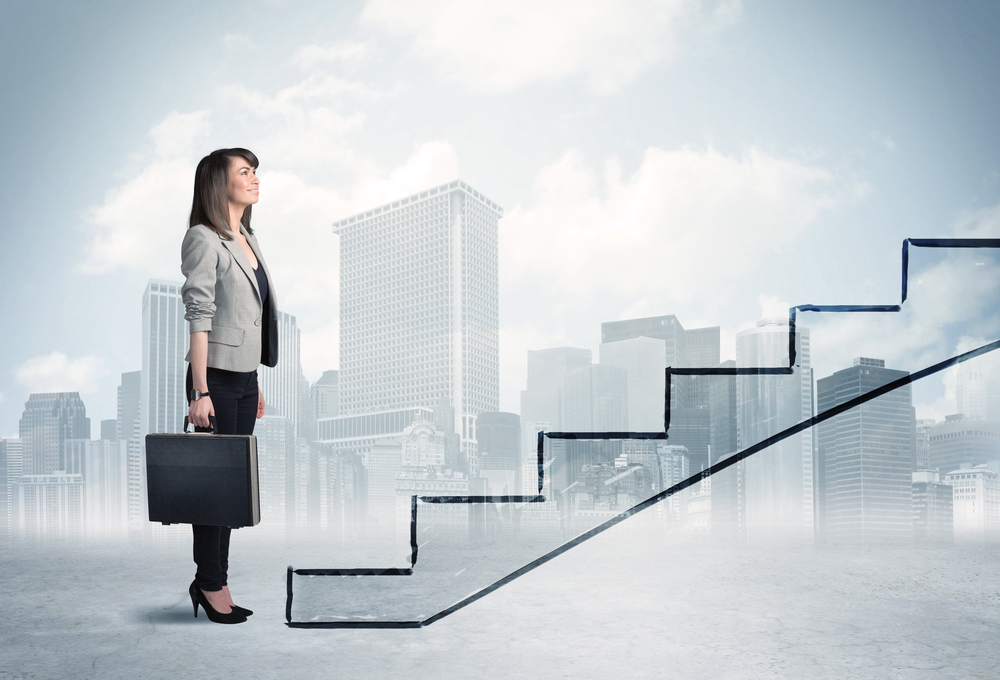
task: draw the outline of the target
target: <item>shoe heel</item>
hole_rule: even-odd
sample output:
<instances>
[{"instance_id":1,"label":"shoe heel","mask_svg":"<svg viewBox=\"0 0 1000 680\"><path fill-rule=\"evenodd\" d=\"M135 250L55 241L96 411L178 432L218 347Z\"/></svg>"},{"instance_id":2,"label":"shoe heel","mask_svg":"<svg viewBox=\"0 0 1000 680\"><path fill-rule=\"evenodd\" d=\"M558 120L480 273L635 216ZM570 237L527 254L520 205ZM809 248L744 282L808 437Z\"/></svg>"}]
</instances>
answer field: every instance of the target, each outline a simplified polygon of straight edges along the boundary
<instances>
[{"instance_id":1,"label":"shoe heel","mask_svg":"<svg viewBox=\"0 0 1000 680\"><path fill-rule=\"evenodd\" d=\"M194 613L194 617L197 618L198 616L198 606L199 606L195 590L196 587L193 581L189 589L189 596L191 597Z\"/></svg>"}]
</instances>

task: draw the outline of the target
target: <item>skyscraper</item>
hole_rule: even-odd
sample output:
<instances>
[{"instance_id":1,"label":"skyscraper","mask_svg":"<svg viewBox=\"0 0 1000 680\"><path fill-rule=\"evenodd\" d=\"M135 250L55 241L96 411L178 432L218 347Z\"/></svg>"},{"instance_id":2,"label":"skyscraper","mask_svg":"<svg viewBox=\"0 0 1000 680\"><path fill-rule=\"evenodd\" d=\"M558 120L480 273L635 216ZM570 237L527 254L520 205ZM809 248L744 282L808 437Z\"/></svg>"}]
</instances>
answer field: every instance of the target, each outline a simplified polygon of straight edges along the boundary
<instances>
[{"instance_id":1,"label":"skyscraper","mask_svg":"<svg viewBox=\"0 0 1000 680\"><path fill-rule=\"evenodd\" d=\"M139 439L141 427L140 413L142 374L141 370L121 374L121 382L118 388L117 403L117 440Z\"/></svg>"},{"instance_id":2,"label":"skyscraper","mask_svg":"<svg viewBox=\"0 0 1000 680\"><path fill-rule=\"evenodd\" d=\"M274 413L290 420L296 430L296 436L302 436L299 432L298 405L298 379L300 371L300 332L296 323L296 317L279 311L278 316L278 345L280 349L278 363L275 367L261 366L258 370L260 388L263 393L267 407L272 408Z\"/></svg>"},{"instance_id":3,"label":"skyscraper","mask_svg":"<svg viewBox=\"0 0 1000 680\"><path fill-rule=\"evenodd\" d=\"M340 237L340 414L363 414L434 405L443 397L448 397L455 412L455 428L472 469L475 457L475 415L499 408L498 221L503 209L464 182L457 180L335 222L333 229Z\"/></svg>"},{"instance_id":4,"label":"skyscraper","mask_svg":"<svg viewBox=\"0 0 1000 680\"><path fill-rule=\"evenodd\" d=\"M827 540L841 542L866 542L884 540L910 540L913 535L912 498L915 422L910 386L906 385L822 423L818 426L817 496L818 528ZM907 375L905 371L886 369L882 359L856 358L852 367L841 370L817 382L817 409L822 412Z\"/></svg>"},{"instance_id":5,"label":"skyscraper","mask_svg":"<svg viewBox=\"0 0 1000 680\"><path fill-rule=\"evenodd\" d=\"M738 451L737 416L738 412L738 376L716 375L709 379L710 426L710 463L713 464L731 456ZM745 506L742 483L742 469L732 466L712 476L710 485L711 501L711 513L710 532L714 539L731 542L738 539ZM735 368L737 363L731 359L719 364L718 368Z\"/></svg>"},{"instance_id":6,"label":"skyscraper","mask_svg":"<svg viewBox=\"0 0 1000 680\"><path fill-rule=\"evenodd\" d=\"M58 393L38 393L30 395L19 423L19 437L23 447L23 474L48 475L66 468L64 441L71 439L90 439L91 431L90 419L86 415L86 408L78 392L62 392Z\"/></svg>"},{"instance_id":7,"label":"skyscraper","mask_svg":"<svg viewBox=\"0 0 1000 680\"><path fill-rule=\"evenodd\" d=\"M928 469L930 464L930 443L929 438L931 432L937 423L934 419L917 419L915 425L915 432L914 471Z\"/></svg>"},{"instance_id":8,"label":"skyscraper","mask_svg":"<svg viewBox=\"0 0 1000 680\"><path fill-rule=\"evenodd\" d=\"M334 417L339 414L339 370L329 370L323 372L322 376L311 387L310 394L313 406L316 419Z\"/></svg>"},{"instance_id":9,"label":"skyscraper","mask_svg":"<svg viewBox=\"0 0 1000 680\"><path fill-rule=\"evenodd\" d=\"M12 499L12 485L15 479L20 477L23 473L22 445L19 439L0 439L0 539L10 537L13 531L11 497Z\"/></svg>"},{"instance_id":10,"label":"skyscraper","mask_svg":"<svg viewBox=\"0 0 1000 680\"><path fill-rule=\"evenodd\" d=\"M184 316L185 310L180 291L183 283L151 279L144 290L142 302L142 364L140 394L140 440L150 433L180 433L187 411L185 389L186 365L184 358L188 348L189 328Z\"/></svg>"},{"instance_id":11,"label":"skyscraper","mask_svg":"<svg viewBox=\"0 0 1000 680\"><path fill-rule=\"evenodd\" d=\"M739 537L750 542L785 540L811 542L814 534L813 489L813 446L812 429L803 432L774 445L737 465L737 486L744 489L743 506L736 511L740 519ZM799 327L795 333L797 365L792 375L744 376L738 381L737 409L738 447L742 450L812 416L812 372L810 368L809 329ZM736 335L736 362L738 367L763 367L788 366L789 325L786 317L760 320L755 328L742 331Z\"/></svg>"},{"instance_id":12,"label":"skyscraper","mask_svg":"<svg viewBox=\"0 0 1000 680\"><path fill-rule=\"evenodd\" d=\"M953 491L953 522L954 538L956 542L982 541L996 542L1000 537L1000 475L997 470L997 461L971 466L965 465L945 475L945 483L951 486Z\"/></svg>"},{"instance_id":13,"label":"skyscraper","mask_svg":"<svg viewBox=\"0 0 1000 680\"><path fill-rule=\"evenodd\" d=\"M720 360L720 327L709 327L686 330L674 315L667 315L602 323L602 343L608 343L642 337L662 339L665 344L665 365L675 367L709 367L717 365ZM671 408L708 406L708 379L689 376L674 376L671 392Z\"/></svg>"},{"instance_id":14,"label":"skyscraper","mask_svg":"<svg viewBox=\"0 0 1000 680\"><path fill-rule=\"evenodd\" d=\"M628 373L628 395L629 429L633 432L662 432L664 426L665 364L665 342L659 338L639 337L613 342L601 343L600 348L600 363L625 369Z\"/></svg>"},{"instance_id":15,"label":"skyscraper","mask_svg":"<svg viewBox=\"0 0 1000 680\"><path fill-rule=\"evenodd\" d=\"M589 349L563 347L538 350L527 350L527 388L521 392L521 419L526 422L547 422L552 431L561 431L564 427L564 392L566 375L575 370L590 365L592 361L592 353Z\"/></svg>"},{"instance_id":16,"label":"skyscraper","mask_svg":"<svg viewBox=\"0 0 1000 680\"><path fill-rule=\"evenodd\" d=\"M518 414L503 412L488 412L480 415L477 425L478 447L481 454L487 454L493 459L493 468L514 470L520 460L521 444L521 421Z\"/></svg>"},{"instance_id":17,"label":"skyscraper","mask_svg":"<svg viewBox=\"0 0 1000 680\"><path fill-rule=\"evenodd\" d=\"M84 485L84 530L90 539L116 539L125 537L127 528L127 494L128 442L111 439L90 440L86 438L66 441L67 473L81 475Z\"/></svg>"},{"instance_id":18,"label":"skyscraper","mask_svg":"<svg viewBox=\"0 0 1000 680\"><path fill-rule=\"evenodd\" d=\"M607 432L611 431L624 432L629 430L629 374L626 369L604 364L598 364L580 368L568 374L565 381L565 426L569 432Z\"/></svg>"},{"instance_id":19,"label":"skyscraper","mask_svg":"<svg viewBox=\"0 0 1000 680\"><path fill-rule=\"evenodd\" d=\"M966 418L961 414L947 415L945 421L928 430L929 467L938 469L943 476L965 465L975 465L1000 460L1000 424Z\"/></svg>"},{"instance_id":20,"label":"skyscraper","mask_svg":"<svg viewBox=\"0 0 1000 680\"><path fill-rule=\"evenodd\" d=\"M22 539L82 539L83 535L85 511L84 502L84 485L82 475L59 472L54 474L22 475L12 486L12 514L14 535Z\"/></svg>"},{"instance_id":21,"label":"skyscraper","mask_svg":"<svg viewBox=\"0 0 1000 680\"><path fill-rule=\"evenodd\" d=\"M956 382L956 391L957 411L967 419L983 421L989 420L988 409L990 383L988 374L983 367L975 362L962 363L957 367Z\"/></svg>"},{"instance_id":22,"label":"skyscraper","mask_svg":"<svg viewBox=\"0 0 1000 680\"><path fill-rule=\"evenodd\" d=\"M291 420L268 407L263 417L257 421L255 428L257 447L261 525L258 530L264 540L283 540L289 532L288 527L294 524L294 426Z\"/></svg>"},{"instance_id":23,"label":"skyscraper","mask_svg":"<svg viewBox=\"0 0 1000 680\"><path fill-rule=\"evenodd\" d=\"M953 538L953 488L942 480L939 471L923 469L912 473L913 537L915 541L934 541L951 542Z\"/></svg>"}]
</instances>

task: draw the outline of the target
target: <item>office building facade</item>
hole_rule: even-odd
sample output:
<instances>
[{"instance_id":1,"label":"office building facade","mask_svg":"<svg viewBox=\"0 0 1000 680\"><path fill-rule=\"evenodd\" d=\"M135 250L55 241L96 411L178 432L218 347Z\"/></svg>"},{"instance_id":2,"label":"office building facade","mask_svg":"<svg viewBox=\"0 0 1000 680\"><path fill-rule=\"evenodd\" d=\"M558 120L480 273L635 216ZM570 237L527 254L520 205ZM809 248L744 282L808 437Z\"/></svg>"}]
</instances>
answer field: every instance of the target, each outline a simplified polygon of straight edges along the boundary
<instances>
[{"instance_id":1,"label":"office building facade","mask_svg":"<svg viewBox=\"0 0 1000 680\"><path fill-rule=\"evenodd\" d=\"M286 313L278 312L278 333L279 358L276 367L261 366L258 370L260 388L263 393L267 407L273 409L273 413L290 420L295 428L296 436L300 436L299 409L299 376L301 372L300 361L300 332L297 326L296 317Z\"/></svg>"},{"instance_id":2,"label":"office building facade","mask_svg":"<svg viewBox=\"0 0 1000 680\"><path fill-rule=\"evenodd\" d=\"M602 344L643 337L663 340L665 365L673 367L715 367L720 361L720 327L709 327L686 330L675 316L667 315L602 323ZM707 406L709 398L709 380L704 377L674 376L671 388L671 408Z\"/></svg>"},{"instance_id":3,"label":"office building facade","mask_svg":"<svg viewBox=\"0 0 1000 680\"><path fill-rule=\"evenodd\" d=\"M317 420L339 416L339 371L335 370L323 371L322 376L310 387L310 396L313 404L314 414Z\"/></svg>"},{"instance_id":4,"label":"office building facade","mask_svg":"<svg viewBox=\"0 0 1000 680\"><path fill-rule=\"evenodd\" d=\"M19 477L12 486L13 532L15 537L21 540L40 540L59 539L75 541L82 541L84 529L85 509L84 502L85 494L83 478L81 474L68 474L60 471L54 474L26 475Z\"/></svg>"},{"instance_id":5,"label":"office building facade","mask_svg":"<svg viewBox=\"0 0 1000 680\"><path fill-rule=\"evenodd\" d=\"M1000 460L1000 424L981 420L968 419L962 414L947 415L945 422L935 426L928 431L928 448L929 466L945 472L969 466Z\"/></svg>"},{"instance_id":6,"label":"office building facade","mask_svg":"<svg viewBox=\"0 0 1000 680\"><path fill-rule=\"evenodd\" d=\"M956 542L995 542L1000 540L1000 476L997 463L965 466L945 474L945 483L952 487L953 497L953 523L954 537Z\"/></svg>"},{"instance_id":7,"label":"office building facade","mask_svg":"<svg viewBox=\"0 0 1000 680\"><path fill-rule=\"evenodd\" d=\"M66 469L64 443L71 439L91 439L91 421L86 415L86 408L78 392L63 392L59 393L38 393L30 395L19 423L19 437L22 447L23 475L49 475Z\"/></svg>"},{"instance_id":8,"label":"office building facade","mask_svg":"<svg viewBox=\"0 0 1000 680\"><path fill-rule=\"evenodd\" d=\"M739 517L738 538L750 543L774 541L811 543L814 535L813 488L813 434L810 428L735 465L741 505L735 513ZM796 364L792 375L741 376L737 384L737 417L738 449L743 450L812 416L813 386L810 362L809 328L798 328L795 332ZM786 317L760 320L754 328L742 331L736 335L736 362L738 367L788 366L789 325Z\"/></svg>"},{"instance_id":9,"label":"office building facade","mask_svg":"<svg viewBox=\"0 0 1000 680\"><path fill-rule=\"evenodd\" d=\"M948 543L953 541L953 488L942 479L939 470L920 469L912 473L913 539L917 542L937 542Z\"/></svg>"},{"instance_id":10,"label":"office building facade","mask_svg":"<svg viewBox=\"0 0 1000 680\"><path fill-rule=\"evenodd\" d=\"M592 364L592 352L588 349L565 347L536 350L527 350L527 368L526 389L521 392L521 419L528 422L546 422L553 431L563 431L564 427L564 401L565 379L568 374L578 369Z\"/></svg>"},{"instance_id":11,"label":"office building facade","mask_svg":"<svg viewBox=\"0 0 1000 680\"><path fill-rule=\"evenodd\" d=\"M336 222L332 228L340 237L340 413L350 415L434 405L445 396L454 410L454 428L471 468L475 469L475 417L482 412L499 410L498 220L504 214L501 207L462 181L454 181Z\"/></svg>"},{"instance_id":12,"label":"office building facade","mask_svg":"<svg viewBox=\"0 0 1000 680\"><path fill-rule=\"evenodd\" d=\"M826 421L818 425L817 496L818 528L825 540L836 542L908 541L913 537L912 509L915 421L910 384L899 388ZM817 382L817 408L821 413L907 375L905 371L886 369L882 359L856 358L853 365Z\"/></svg>"},{"instance_id":13,"label":"office building facade","mask_svg":"<svg viewBox=\"0 0 1000 680\"><path fill-rule=\"evenodd\" d=\"M189 345L189 326L184 317L185 310L181 294L182 282L151 279L144 290L142 301L142 368L140 380L140 441L149 433L179 433L188 410L185 392L186 364L184 360Z\"/></svg>"},{"instance_id":14,"label":"office building facade","mask_svg":"<svg viewBox=\"0 0 1000 680\"><path fill-rule=\"evenodd\" d=\"M629 430L633 432L662 432L664 426L666 349L664 340L656 338L639 337L611 342L601 343L599 350L600 364L614 366L624 369L628 372L628 394Z\"/></svg>"}]
</instances>

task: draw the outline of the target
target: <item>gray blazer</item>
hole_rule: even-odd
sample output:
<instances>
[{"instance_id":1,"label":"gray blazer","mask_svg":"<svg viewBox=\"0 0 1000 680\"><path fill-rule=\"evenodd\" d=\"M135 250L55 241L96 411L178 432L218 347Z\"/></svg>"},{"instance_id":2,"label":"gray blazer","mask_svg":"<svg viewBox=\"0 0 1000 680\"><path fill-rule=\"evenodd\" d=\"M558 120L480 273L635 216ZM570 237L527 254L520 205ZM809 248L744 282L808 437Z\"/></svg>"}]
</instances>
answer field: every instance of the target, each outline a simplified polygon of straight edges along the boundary
<instances>
[{"instance_id":1,"label":"gray blazer","mask_svg":"<svg viewBox=\"0 0 1000 680\"><path fill-rule=\"evenodd\" d=\"M273 284L255 237L241 229L265 274L269 291L267 302L262 304L255 274L238 241L224 239L205 225L195 225L187 230L183 239L181 270L186 279L181 291L186 310L185 317L190 323L190 332L208 331L207 366L235 372L252 372L261 364L273 367L277 362L277 309ZM190 351L184 359L190 362Z\"/></svg>"}]
</instances>

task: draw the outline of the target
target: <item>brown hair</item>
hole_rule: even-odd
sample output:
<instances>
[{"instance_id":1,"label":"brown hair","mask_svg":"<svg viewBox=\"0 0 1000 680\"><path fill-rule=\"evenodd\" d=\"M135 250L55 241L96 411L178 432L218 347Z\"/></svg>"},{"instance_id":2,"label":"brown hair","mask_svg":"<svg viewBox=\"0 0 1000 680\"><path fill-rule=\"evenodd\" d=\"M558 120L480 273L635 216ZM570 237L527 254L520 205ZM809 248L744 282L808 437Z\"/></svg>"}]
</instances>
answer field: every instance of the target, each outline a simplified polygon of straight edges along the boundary
<instances>
[{"instance_id":1,"label":"brown hair","mask_svg":"<svg viewBox=\"0 0 1000 680\"><path fill-rule=\"evenodd\" d=\"M202 159L197 166L194 185L194 194L189 223L189 228L199 224L205 225L224 238L231 240L229 224L229 206L227 196L231 158L245 158L255 170L259 165L257 157L247 149L239 148L229 148L214 151ZM247 233L253 234L250 224L252 205L247 205L240 220Z\"/></svg>"}]
</instances>

